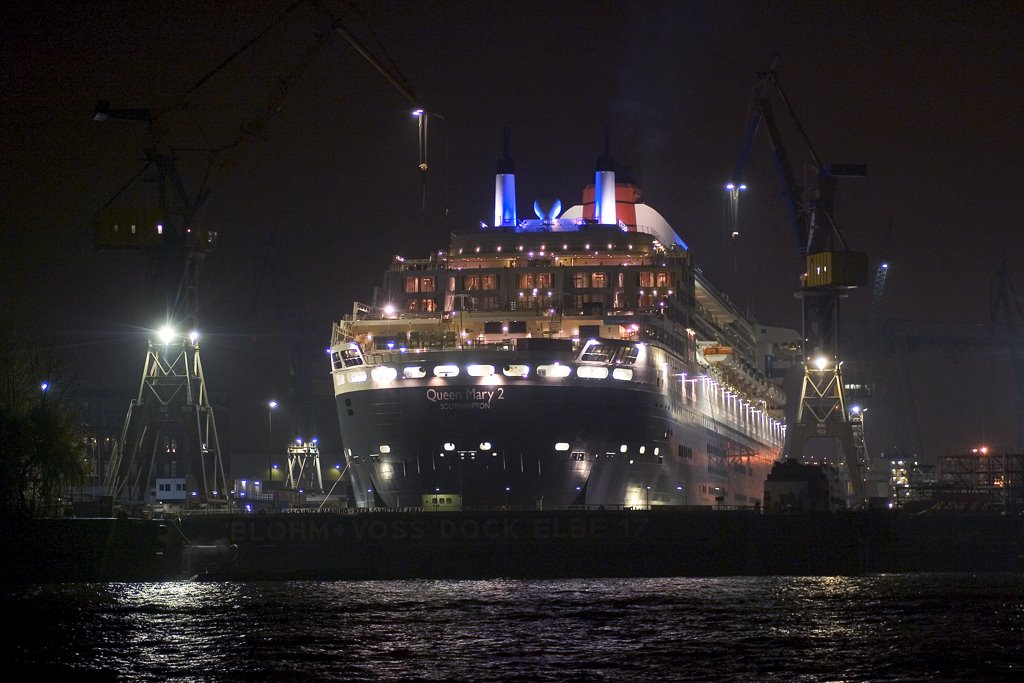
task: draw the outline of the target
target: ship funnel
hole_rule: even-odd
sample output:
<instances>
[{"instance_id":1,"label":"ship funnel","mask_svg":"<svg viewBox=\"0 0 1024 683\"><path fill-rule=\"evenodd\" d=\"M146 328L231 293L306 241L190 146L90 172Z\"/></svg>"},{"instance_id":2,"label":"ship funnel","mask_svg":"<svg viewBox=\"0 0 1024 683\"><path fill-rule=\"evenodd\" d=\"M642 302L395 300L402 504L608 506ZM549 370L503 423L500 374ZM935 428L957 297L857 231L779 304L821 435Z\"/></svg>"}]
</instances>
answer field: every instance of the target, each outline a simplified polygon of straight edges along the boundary
<instances>
[{"instance_id":1,"label":"ship funnel","mask_svg":"<svg viewBox=\"0 0 1024 683\"><path fill-rule=\"evenodd\" d=\"M606 129L605 136L605 152L597 158L595 178L595 218L602 224L617 224L616 207L616 184L614 168L614 162L609 151L609 136Z\"/></svg>"},{"instance_id":2,"label":"ship funnel","mask_svg":"<svg viewBox=\"0 0 1024 683\"><path fill-rule=\"evenodd\" d=\"M517 222L516 211L514 166L509 154L509 134L507 128L504 133L503 146L503 158L498 161L495 182L495 214L494 223L495 227L510 226L515 226Z\"/></svg>"}]
</instances>

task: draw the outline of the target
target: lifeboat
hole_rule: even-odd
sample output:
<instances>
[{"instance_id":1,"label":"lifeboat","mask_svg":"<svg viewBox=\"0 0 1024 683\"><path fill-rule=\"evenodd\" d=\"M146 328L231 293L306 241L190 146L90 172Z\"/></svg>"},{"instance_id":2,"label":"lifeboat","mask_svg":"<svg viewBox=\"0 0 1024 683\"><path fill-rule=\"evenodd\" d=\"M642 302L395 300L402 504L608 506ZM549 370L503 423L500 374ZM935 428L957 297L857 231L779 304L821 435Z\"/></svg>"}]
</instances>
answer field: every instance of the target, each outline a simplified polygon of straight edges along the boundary
<instances>
[{"instance_id":1,"label":"lifeboat","mask_svg":"<svg viewBox=\"0 0 1024 683\"><path fill-rule=\"evenodd\" d=\"M730 347L718 345L706 347L703 351L704 358L711 363L718 363L730 359L732 356L733 351Z\"/></svg>"}]
</instances>

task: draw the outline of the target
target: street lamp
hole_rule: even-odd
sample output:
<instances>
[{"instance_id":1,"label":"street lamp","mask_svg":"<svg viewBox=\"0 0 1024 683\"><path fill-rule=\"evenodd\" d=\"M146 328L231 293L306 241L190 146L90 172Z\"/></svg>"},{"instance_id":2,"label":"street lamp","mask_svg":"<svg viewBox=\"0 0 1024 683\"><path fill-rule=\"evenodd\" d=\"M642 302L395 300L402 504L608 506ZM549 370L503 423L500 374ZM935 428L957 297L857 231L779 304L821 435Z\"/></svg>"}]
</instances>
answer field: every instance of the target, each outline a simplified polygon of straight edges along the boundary
<instances>
[{"instance_id":1,"label":"street lamp","mask_svg":"<svg viewBox=\"0 0 1024 683\"><path fill-rule=\"evenodd\" d=\"M272 443L272 422L273 410L278 407L278 402L275 400L270 400L267 405L268 405L268 445L267 449L268 453L268 466L267 470L268 476L268 481L272 480L272 454L273 450Z\"/></svg>"}]
</instances>

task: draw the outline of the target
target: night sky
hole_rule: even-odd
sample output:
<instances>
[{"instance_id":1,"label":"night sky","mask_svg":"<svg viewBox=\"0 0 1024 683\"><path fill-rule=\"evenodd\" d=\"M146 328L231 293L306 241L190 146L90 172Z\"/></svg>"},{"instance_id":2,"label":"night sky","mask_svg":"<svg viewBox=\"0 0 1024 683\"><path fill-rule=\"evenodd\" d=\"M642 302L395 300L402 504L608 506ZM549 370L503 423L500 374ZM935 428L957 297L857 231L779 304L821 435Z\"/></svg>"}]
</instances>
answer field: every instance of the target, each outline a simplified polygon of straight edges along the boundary
<instances>
[{"instance_id":1,"label":"night sky","mask_svg":"<svg viewBox=\"0 0 1024 683\"><path fill-rule=\"evenodd\" d=\"M1020 244L1024 93L1024 5L1013 2L357 2L353 4L323 2L379 59L386 60L431 113L427 175L418 171L417 127L410 101L336 33L317 54L254 144L213 190L198 222L219 234L218 248L202 264L200 321L207 383L223 410L221 440L239 452L261 450L269 398L288 404L287 331L306 331L297 361L326 380L330 328L357 300L369 302L392 255L419 257L446 245L449 233L493 220L493 177L506 125L516 166L519 217L529 217L535 196L553 192L567 207L577 202L609 130L612 156L632 168L649 204L662 213L688 243L705 274L760 323L800 328L800 303L793 297L801 267L763 130L747 162L737 250L729 248L724 185L737 161L758 76L777 54L779 79L822 161L867 164L868 177L840 182L837 217L850 248L869 252L872 277L881 259L890 262L880 317L941 322L953 338L989 319L989 283L1004 258L1017 291L1024 293L1024 260ZM92 245L92 218L137 171L153 138L144 123L92 121L97 99L116 107L168 107L279 15L290 2L169 2L33 3L30 8L2 10L2 129L0 322L6 331L59 337L85 385L109 391L126 409L137 388L148 332L160 319L160 303L145 290L145 260L137 253L97 253ZM1013 450L1017 445L1010 355L1003 349L966 353L939 346L859 358L859 367L875 371L876 395L866 401L869 450L922 451L928 459L981 441ZM317 36L329 32L325 19L305 5L187 97L188 106L163 115L169 145L206 150L232 142L243 124L257 117ZM314 426L330 460L339 450L331 397L323 396ZM809 155L776 99L783 140L800 180ZM844 329L860 329L870 309L871 285L844 301ZM181 152L178 166L190 188L199 187L207 154ZM137 182L118 201L153 201L152 188Z\"/></svg>"}]
</instances>

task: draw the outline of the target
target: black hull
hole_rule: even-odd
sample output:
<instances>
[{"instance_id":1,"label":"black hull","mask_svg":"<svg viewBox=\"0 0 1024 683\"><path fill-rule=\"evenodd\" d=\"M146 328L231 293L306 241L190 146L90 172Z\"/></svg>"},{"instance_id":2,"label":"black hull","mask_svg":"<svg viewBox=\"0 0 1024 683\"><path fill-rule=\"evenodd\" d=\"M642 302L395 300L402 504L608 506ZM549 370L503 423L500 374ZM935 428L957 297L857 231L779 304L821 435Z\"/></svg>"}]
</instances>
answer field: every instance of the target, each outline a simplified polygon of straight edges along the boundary
<instances>
[{"instance_id":1,"label":"black hull","mask_svg":"<svg viewBox=\"0 0 1024 683\"><path fill-rule=\"evenodd\" d=\"M710 504L754 506L761 502L763 483L777 454L778 445L758 441L746 432L711 423L696 409L668 402L663 394L648 390L647 385L596 386L518 382L493 387L475 384L409 385L361 390L338 395L340 429L359 507L403 507L424 505L424 496L437 495L443 506L450 498L465 507L557 507L586 504L637 507ZM746 457L708 457L707 450Z\"/></svg>"}]
</instances>

